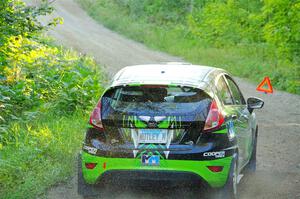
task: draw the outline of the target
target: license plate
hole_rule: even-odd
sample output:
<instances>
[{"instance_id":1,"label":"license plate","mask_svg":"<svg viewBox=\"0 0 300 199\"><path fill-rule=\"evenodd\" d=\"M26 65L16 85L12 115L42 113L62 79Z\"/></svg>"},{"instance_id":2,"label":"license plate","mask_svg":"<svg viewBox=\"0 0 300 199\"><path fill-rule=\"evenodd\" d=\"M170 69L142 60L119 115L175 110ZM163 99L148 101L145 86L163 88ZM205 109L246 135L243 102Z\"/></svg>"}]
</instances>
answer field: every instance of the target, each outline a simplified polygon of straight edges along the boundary
<instances>
[{"instance_id":1,"label":"license plate","mask_svg":"<svg viewBox=\"0 0 300 199\"><path fill-rule=\"evenodd\" d=\"M167 139L167 132L166 130L158 129L142 129L139 131L139 135L138 137L139 143L166 143Z\"/></svg>"},{"instance_id":2,"label":"license plate","mask_svg":"<svg viewBox=\"0 0 300 199\"><path fill-rule=\"evenodd\" d=\"M157 155L142 155L141 160L143 166L159 166L160 162L160 157Z\"/></svg>"}]
</instances>

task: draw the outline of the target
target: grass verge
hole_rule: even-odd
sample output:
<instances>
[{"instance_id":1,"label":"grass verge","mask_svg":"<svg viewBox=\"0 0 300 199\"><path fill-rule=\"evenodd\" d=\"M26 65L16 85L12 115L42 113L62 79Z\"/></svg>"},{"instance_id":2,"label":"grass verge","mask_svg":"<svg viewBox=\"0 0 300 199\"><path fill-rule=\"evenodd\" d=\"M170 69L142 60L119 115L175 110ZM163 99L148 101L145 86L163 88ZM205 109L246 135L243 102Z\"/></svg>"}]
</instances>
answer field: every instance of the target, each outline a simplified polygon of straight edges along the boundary
<instances>
[{"instance_id":1,"label":"grass verge","mask_svg":"<svg viewBox=\"0 0 300 199\"><path fill-rule=\"evenodd\" d=\"M87 115L81 111L77 111L69 116L58 116L53 113L47 113L38 117L32 121L20 122L14 122L10 124L7 133L14 137L16 141L7 145L0 150L0 198L10 199L21 198L34 198L38 195L42 194L49 187L60 181L65 181L71 175L73 175L75 167L75 160L82 142L87 119Z\"/></svg>"},{"instance_id":2,"label":"grass verge","mask_svg":"<svg viewBox=\"0 0 300 199\"><path fill-rule=\"evenodd\" d=\"M45 193L46 189L58 182L66 180L69 176L74 174L75 160L79 151L84 134L88 115L91 109L96 103L102 91L101 81L103 76L99 67L92 58L53 44L52 40L41 35L51 26L61 22L57 17L46 26L41 25L37 18L53 11L46 0L37 7L32 6L28 7L22 1L6 0L0 3L0 15L5 17L0 18L0 198L34 198Z\"/></svg>"},{"instance_id":3,"label":"grass verge","mask_svg":"<svg viewBox=\"0 0 300 199\"><path fill-rule=\"evenodd\" d=\"M21 198L34 198L44 193L46 189L58 182L65 181L69 176L74 175L75 161L82 142L88 117L91 107L95 105L102 91L101 82L102 74L92 58L88 57L55 45L50 41L40 36L34 39L15 37L6 45L15 50L7 56L4 70L0 72L2 78L0 82L0 198L10 199Z\"/></svg>"},{"instance_id":4,"label":"grass verge","mask_svg":"<svg viewBox=\"0 0 300 199\"><path fill-rule=\"evenodd\" d=\"M112 1L94 0L76 0L87 12L90 16L107 27L128 37L142 43L154 49L167 52L173 55L181 57L190 62L196 64L208 65L223 68L229 71L234 75L246 78L257 84L266 76L270 77L273 85L275 88L288 91L288 92L300 94L300 66L293 63L280 61L275 57L268 56L269 47L262 44L241 44L234 46L229 46L221 48L212 47L204 42L190 36L188 28L183 25L173 24L161 26L157 24L147 22L144 18L132 17Z\"/></svg>"}]
</instances>

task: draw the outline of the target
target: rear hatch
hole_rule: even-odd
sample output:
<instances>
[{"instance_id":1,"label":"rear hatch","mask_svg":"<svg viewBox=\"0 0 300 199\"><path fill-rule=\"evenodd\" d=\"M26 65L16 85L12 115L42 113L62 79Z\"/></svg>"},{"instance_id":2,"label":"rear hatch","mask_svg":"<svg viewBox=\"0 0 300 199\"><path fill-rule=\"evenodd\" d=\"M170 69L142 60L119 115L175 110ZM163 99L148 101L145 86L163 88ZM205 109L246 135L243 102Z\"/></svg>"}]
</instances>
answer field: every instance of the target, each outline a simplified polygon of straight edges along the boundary
<instances>
[{"instance_id":1,"label":"rear hatch","mask_svg":"<svg viewBox=\"0 0 300 199\"><path fill-rule=\"evenodd\" d=\"M181 145L190 145L196 143L202 132L212 99L202 89L188 87L157 85L136 85L132 86L125 86L112 88L106 91L101 100L101 116L103 125L109 142L113 140L117 140L119 144L133 144L135 149L141 146L151 144L160 145L167 148L172 144Z\"/></svg>"}]
</instances>

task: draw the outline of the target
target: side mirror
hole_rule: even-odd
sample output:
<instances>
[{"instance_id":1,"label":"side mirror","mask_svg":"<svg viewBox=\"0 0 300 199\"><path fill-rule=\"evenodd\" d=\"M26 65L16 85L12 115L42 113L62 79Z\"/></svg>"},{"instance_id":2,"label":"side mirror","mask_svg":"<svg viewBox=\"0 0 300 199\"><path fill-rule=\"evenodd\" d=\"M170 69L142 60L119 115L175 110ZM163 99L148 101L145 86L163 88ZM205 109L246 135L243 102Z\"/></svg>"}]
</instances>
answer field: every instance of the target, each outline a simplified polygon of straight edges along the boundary
<instances>
[{"instance_id":1,"label":"side mirror","mask_svg":"<svg viewBox=\"0 0 300 199\"><path fill-rule=\"evenodd\" d=\"M255 97L251 97L247 99L247 104L249 112L252 113L254 109L261 109L264 105L264 101L261 99Z\"/></svg>"}]
</instances>

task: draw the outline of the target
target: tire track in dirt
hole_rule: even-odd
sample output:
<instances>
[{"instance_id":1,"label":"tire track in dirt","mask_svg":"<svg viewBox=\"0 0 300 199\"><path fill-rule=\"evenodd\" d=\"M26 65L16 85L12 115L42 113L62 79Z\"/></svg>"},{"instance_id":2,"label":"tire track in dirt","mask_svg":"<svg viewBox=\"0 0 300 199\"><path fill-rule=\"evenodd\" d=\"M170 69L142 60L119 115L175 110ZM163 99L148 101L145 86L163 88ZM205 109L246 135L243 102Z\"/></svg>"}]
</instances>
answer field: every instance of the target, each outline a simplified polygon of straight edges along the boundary
<instances>
[{"instance_id":1,"label":"tire track in dirt","mask_svg":"<svg viewBox=\"0 0 300 199\"><path fill-rule=\"evenodd\" d=\"M293 198L300 198L300 104L300 96L287 93L275 90L274 94L268 95L256 92L254 85L242 79L236 78L242 90L246 97L255 96L262 98L265 102L265 107L257 112L259 127L258 150L257 155L258 165L256 174L250 177L243 178L240 185L240 198L244 199L249 198ZM104 66L104 70L111 76L121 68L127 65L173 61L182 61L182 59L151 50L139 43L130 40L113 32L98 24L92 19L72 0L61 0L54 3L56 10L53 16L60 16L64 18L64 25L60 25L54 29L50 31L50 35L54 36L60 44L73 48L80 52L94 56L97 62ZM145 191L115 189L103 194L109 198L169 198L188 198L196 196L189 190L162 190L161 192ZM67 183L63 183L51 188L47 194L47 198L82 198L77 193L77 179L75 177ZM36 0L31 0L30 3L35 3Z\"/></svg>"}]
</instances>

